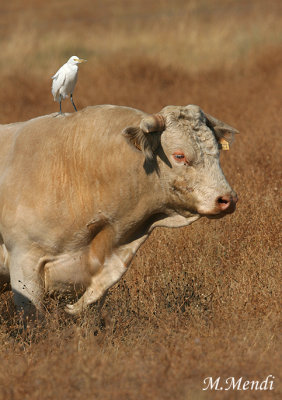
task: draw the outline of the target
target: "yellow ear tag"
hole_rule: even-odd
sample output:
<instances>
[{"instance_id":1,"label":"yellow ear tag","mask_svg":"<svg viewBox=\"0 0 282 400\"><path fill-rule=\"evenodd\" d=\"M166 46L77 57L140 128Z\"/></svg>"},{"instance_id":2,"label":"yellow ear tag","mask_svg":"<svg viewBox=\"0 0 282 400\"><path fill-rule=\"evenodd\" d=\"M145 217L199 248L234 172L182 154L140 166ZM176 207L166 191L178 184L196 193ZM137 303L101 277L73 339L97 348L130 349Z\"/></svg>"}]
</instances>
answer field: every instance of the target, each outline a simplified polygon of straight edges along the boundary
<instances>
[{"instance_id":1,"label":"yellow ear tag","mask_svg":"<svg viewBox=\"0 0 282 400\"><path fill-rule=\"evenodd\" d=\"M229 144L227 140L222 137L222 138L219 139L220 147L223 151L228 151L229 149Z\"/></svg>"}]
</instances>

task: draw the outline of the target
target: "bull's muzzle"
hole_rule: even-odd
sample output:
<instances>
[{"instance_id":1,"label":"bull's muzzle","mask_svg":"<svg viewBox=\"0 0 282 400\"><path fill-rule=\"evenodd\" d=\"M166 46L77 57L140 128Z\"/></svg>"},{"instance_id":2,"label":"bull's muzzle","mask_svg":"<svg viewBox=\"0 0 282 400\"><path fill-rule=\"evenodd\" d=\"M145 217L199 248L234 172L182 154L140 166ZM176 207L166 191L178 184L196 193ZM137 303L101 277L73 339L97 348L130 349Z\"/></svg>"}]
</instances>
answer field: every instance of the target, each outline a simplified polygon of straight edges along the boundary
<instances>
[{"instance_id":1,"label":"bull's muzzle","mask_svg":"<svg viewBox=\"0 0 282 400\"><path fill-rule=\"evenodd\" d=\"M235 193L231 193L220 196L216 199L215 211L214 209L215 213L216 214L220 213L229 214L234 212L236 208L236 204L238 200L237 194Z\"/></svg>"}]
</instances>

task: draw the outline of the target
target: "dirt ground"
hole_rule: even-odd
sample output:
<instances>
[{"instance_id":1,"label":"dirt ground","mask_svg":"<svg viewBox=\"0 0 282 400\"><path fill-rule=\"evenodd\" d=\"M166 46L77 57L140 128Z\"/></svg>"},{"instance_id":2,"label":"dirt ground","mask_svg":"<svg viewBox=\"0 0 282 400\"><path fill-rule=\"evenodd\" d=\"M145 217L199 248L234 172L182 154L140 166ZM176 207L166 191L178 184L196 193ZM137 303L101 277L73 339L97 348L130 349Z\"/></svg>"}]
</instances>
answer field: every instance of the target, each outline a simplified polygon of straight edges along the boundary
<instances>
[{"instance_id":1,"label":"dirt ground","mask_svg":"<svg viewBox=\"0 0 282 400\"><path fill-rule=\"evenodd\" d=\"M1 58L0 123L14 122L57 111L58 104L54 103L50 91L52 74L73 54L88 59L88 63L81 66L74 98L79 109L89 105L110 103L136 107L148 112L156 112L166 105L198 104L207 112L241 131L230 151L221 153L221 163L226 177L240 197L236 213L219 220L202 219L189 227L175 230L157 228L139 251L125 277L111 289L104 308L105 325L100 326L95 305L77 319L69 318L63 311L63 299L47 299L46 323L31 328L29 341L16 330L17 321L10 291L0 295L0 400L111 399L184 399L281 399L281 277L280 268L281 151L282 99L282 12L280 2L220 0L182 1L119 1L60 1L27 1L13 0L0 6L0 30ZM274 391L203 391L205 377L263 381L269 375L274 376ZM64 101L62 110L73 112L69 101Z\"/></svg>"}]
</instances>

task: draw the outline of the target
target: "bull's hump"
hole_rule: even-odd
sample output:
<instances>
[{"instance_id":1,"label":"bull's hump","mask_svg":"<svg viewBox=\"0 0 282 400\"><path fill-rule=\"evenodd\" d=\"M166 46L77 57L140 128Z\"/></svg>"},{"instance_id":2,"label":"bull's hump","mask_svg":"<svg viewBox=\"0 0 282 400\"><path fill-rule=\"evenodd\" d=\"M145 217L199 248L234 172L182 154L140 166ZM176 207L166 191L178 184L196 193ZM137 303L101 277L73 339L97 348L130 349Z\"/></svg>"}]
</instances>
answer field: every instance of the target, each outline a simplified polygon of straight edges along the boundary
<instances>
[{"instance_id":1,"label":"bull's hump","mask_svg":"<svg viewBox=\"0 0 282 400\"><path fill-rule=\"evenodd\" d=\"M60 123L82 120L86 118L87 119L95 116L95 114L104 113L106 114L111 113L121 117L127 115L143 116L147 114L140 110L125 106L120 106L108 104L102 105L88 106L78 112L58 114L59 113L53 113L35 117L29 120L0 125L0 129L3 128L10 128L12 131L15 128L19 128L22 126L29 124L43 123L49 120Z\"/></svg>"}]
</instances>

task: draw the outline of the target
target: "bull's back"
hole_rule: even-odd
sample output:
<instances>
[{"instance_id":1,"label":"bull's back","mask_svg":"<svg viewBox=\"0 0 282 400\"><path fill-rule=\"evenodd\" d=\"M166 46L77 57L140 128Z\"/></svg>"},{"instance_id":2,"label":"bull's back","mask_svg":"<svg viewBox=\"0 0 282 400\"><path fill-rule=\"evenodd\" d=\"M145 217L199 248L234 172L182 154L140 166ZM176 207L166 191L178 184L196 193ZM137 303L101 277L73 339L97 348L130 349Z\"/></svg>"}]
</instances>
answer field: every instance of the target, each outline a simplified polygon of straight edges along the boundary
<instances>
[{"instance_id":1,"label":"bull's back","mask_svg":"<svg viewBox=\"0 0 282 400\"><path fill-rule=\"evenodd\" d=\"M13 145L14 141L15 135L18 129L23 124L21 123L13 123L15 124L0 125L0 179L1 181L1 177L5 171L5 169L7 166L8 160L11 155Z\"/></svg>"}]
</instances>

